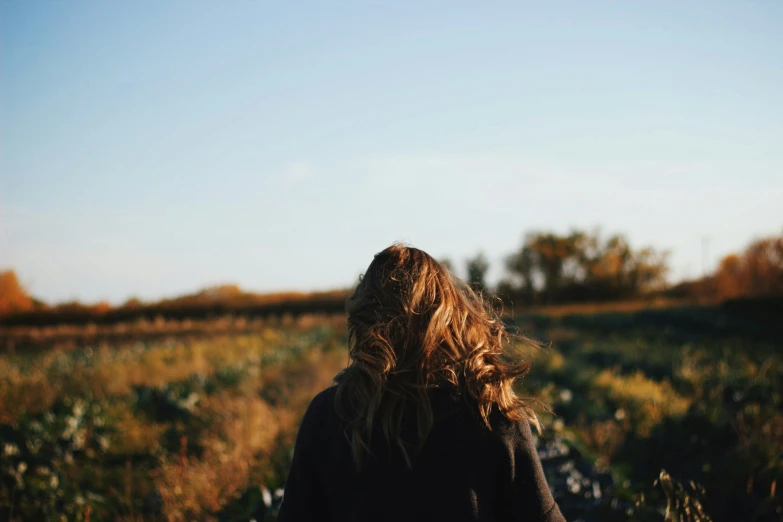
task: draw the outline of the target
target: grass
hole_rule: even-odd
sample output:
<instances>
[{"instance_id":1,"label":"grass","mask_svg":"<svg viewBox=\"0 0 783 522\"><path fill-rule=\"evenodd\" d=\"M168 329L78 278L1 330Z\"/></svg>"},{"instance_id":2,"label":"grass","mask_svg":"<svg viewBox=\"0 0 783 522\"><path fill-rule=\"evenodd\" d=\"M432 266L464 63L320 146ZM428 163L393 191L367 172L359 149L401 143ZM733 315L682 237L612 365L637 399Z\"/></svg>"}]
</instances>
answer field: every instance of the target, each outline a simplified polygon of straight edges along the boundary
<instances>
[{"instance_id":1,"label":"grass","mask_svg":"<svg viewBox=\"0 0 783 522\"><path fill-rule=\"evenodd\" d=\"M663 506L688 505L667 502L664 495L666 481L658 480L656 489L650 488L665 468L672 480L705 488L706 494L700 505L715 520L780 520L782 502L776 485L783 479L783 370L779 332L724 316L720 310L690 308L556 317L532 314L515 318L532 336L553 342L549 348L537 355L531 374L526 378L525 389L548 399L569 437L598 463L615 471L629 496L657 500L664 514ZM688 520L682 513L671 517Z\"/></svg>"},{"instance_id":2,"label":"grass","mask_svg":"<svg viewBox=\"0 0 783 522\"><path fill-rule=\"evenodd\" d=\"M4 480L0 494L0 505L9 519L55 519L55 513L63 513L68 519L81 520L89 508L91 519L133 520L142 519L183 520L217 520L222 509L232 506L249 488L261 486L273 489L283 485L287 466L282 464L288 457L300 418L310 399L346 364L346 353L332 349L345 333L323 324L270 328L256 334L191 341L180 340L44 352L28 356L17 354L0 357L0 417L7 440L0 452ZM72 412L62 405L78 401L95 414L79 437L87 442L68 438L59 424L71 423ZM26 470L18 474L18 469L46 460L58 481L57 488L38 480ZM105 431L105 448L94 443L96 419Z\"/></svg>"},{"instance_id":3,"label":"grass","mask_svg":"<svg viewBox=\"0 0 783 522\"><path fill-rule=\"evenodd\" d=\"M21 520L274 520L274 491L284 486L298 424L309 401L347 363L345 326L342 318L310 317L249 325L224 318L222 327L202 325L204 332L161 330L160 337L83 337L53 346L44 335L46 349L15 350L0 357L0 519ZM612 520L781 520L781 496L777 485L783 482L783 366L777 332L727 316L719 308L630 308L626 310L520 315L512 320L530 336L550 343L546 349L526 352L534 361L532 372L520 384L520 391L550 404L552 412L543 414L547 432L559 432L599 468L610 469L616 479L615 497L632 507L614 513Z\"/></svg>"}]
</instances>

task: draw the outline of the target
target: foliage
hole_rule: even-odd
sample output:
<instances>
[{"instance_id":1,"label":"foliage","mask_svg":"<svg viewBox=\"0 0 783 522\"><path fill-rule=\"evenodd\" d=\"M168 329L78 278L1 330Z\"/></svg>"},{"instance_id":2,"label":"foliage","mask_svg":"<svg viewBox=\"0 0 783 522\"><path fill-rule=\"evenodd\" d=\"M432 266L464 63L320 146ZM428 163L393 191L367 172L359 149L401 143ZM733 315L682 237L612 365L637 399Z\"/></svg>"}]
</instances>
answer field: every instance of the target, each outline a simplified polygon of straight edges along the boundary
<instances>
[{"instance_id":1,"label":"foliage","mask_svg":"<svg viewBox=\"0 0 783 522\"><path fill-rule=\"evenodd\" d=\"M0 355L0 413L2 448L1 519L53 519L55 511L69 520L83 520L89 507L91 520L273 520L284 487L298 423L309 401L346 363L344 319L310 318L259 327L250 334L141 341ZM756 316L723 307L692 307L569 315L528 314L506 319L530 336L551 343L543 351L520 345L535 361L520 390L551 405L552 413L542 412L546 427L539 448L549 479L570 519L663 521L667 504L696 512L677 488L682 487L715 522L774 520L783 503L776 484L783 483L783 369L779 348L782 337L777 322L759 323ZM660 480L661 468L671 473L671 483ZM34 456L26 441L39 448Z\"/></svg>"},{"instance_id":2,"label":"foliage","mask_svg":"<svg viewBox=\"0 0 783 522\"><path fill-rule=\"evenodd\" d=\"M308 325L304 322L247 336L216 338L199 341L168 341L95 348L87 346L70 352L55 351L1 356L0 364L0 430L0 462L4 477L0 490L0 519L82 520L88 509L92 520L248 520L239 515L249 512L272 517L281 495L272 493L284 483L296 428L308 402L345 365L346 355L333 347L344 342L344 329L333 329L329 321ZM40 447L35 455L25 454L26 442ZM48 469L55 478L38 474ZM47 480L56 480L56 489Z\"/></svg>"},{"instance_id":3,"label":"foliage","mask_svg":"<svg viewBox=\"0 0 783 522\"><path fill-rule=\"evenodd\" d=\"M779 236L760 239L750 244L741 255L733 254L725 257L721 262L719 267L711 279L711 284L715 297L722 300L743 297L783 294L783 235Z\"/></svg>"},{"instance_id":4,"label":"foliage","mask_svg":"<svg viewBox=\"0 0 783 522\"><path fill-rule=\"evenodd\" d=\"M479 252L474 257L470 258L466 261L467 277L467 282L477 290L479 291L483 291L487 288L486 275L489 268L489 262L483 252Z\"/></svg>"},{"instance_id":5,"label":"foliage","mask_svg":"<svg viewBox=\"0 0 783 522\"><path fill-rule=\"evenodd\" d=\"M599 235L581 231L574 231L567 235L540 232L527 235L521 248L506 259L506 267L510 277L502 282L498 292L528 303L547 303L594 300L606 300L633 297L662 287L667 270L666 255L649 248L634 250L623 236L617 235L602 240Z\"/></svg>"},{"instance_id":6,"label":"foliage","mask_svg":"<svg viewBox=\"0 0 783 522\"><path fill-rule=\"evenodd\" d=\"M33 309L34 305L33 300L27 293L19 281L18 278L13 270L7 270L5 271L0 271L0 316L9 314L13 312L24 312Z\"/></svg>"},{"instance_id":7,"label":"foliage","mask_svg":"<svg viewBox=\"0 0 783 522\"><path fill-rule=\"evenodd\" d=\"M758 239L747 246L742 253L732 253L723 258L714 273L696 280L681 282L666 292L670 296L678 298L687 298L707 302L711 302L777 296L783 296L783 234Z\"/></svg>"},{"instance_id":8,"label":"foliage","mask_svg":"<svg viewBox=\"0 0 783 522\"><path fill-rule=\"evenodd\" d=\"M640 312L556 317L532 315L518 317L516 323L536 337L551 340L553 346L539 354L526 381L526 388L551 402L557 420L584 451L617 473L623 485L618 494L647 496L647 508L639 508L632 520L661 520L653 506L666 507L659 488L649 488L663 468L684 483L702 484L706 492L701 507L716 521L745 520L767 520L783 508L776 486L783 478L783 374L779 349L782 336L779 324L761 327L752 316L733 316L720 307L671 309Z\"/></svg>"},{"instance_id":9,"label":"foliage","mask_svg":"<svg viewBox=\"0 0 783 522\"><path fill-rule=\"evenodd\" d=\"M86 401L66 399L55 404L45 413L32 416L23 416L12 424L0 424L0 438L3 442L0 451L0 509L6 519L20 518L27 519L51 519L61 514L74 518L80 517L90 506L103 502L104 498L88 487L84 489L77 469L100 465L109 446L109 431L100 404Z\"/></svg>"}]
</instances>

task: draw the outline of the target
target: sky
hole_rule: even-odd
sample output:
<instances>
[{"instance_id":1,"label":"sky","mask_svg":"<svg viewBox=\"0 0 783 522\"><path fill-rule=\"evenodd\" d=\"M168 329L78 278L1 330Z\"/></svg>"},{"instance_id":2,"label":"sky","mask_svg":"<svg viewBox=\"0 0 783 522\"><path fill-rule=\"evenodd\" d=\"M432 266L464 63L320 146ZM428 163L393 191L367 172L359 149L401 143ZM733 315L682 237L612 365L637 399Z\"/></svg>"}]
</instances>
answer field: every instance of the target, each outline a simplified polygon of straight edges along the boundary
<instances>
[{"instance_id":1,"label":"sky","mask_svg":"<svg viewBox=\"0 0 783 522\"><path fill-rule=\"evenodd\" d=\"M252 291L313 290L350 286L380 249L402 240L463 268L465 258L483 250L491 262L490 281L502 276L504 258L522 244L524 233L539 230L565 233L574 228L624 234L635 247L649 246L670 251L671 281L698 276L755 238L783 232L783 3L776 1L724 1L390 2L44 1L0 0L0 269L13 268L31 293L47 302L149 299L188 293L212 284L233 283Z\"/></svg>"}]
</instances>

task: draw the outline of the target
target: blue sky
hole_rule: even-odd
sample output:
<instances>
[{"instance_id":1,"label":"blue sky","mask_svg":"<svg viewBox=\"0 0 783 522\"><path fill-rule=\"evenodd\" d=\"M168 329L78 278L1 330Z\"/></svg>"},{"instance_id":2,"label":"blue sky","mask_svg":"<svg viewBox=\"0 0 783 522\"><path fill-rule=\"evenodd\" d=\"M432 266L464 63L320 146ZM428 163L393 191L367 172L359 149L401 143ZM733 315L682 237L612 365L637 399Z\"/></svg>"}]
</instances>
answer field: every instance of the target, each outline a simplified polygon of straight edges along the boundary
<instances>
[{"instance_id":1,"label":"blue sky","mask_svg":"<svg viewBox=\"0 0 783 522\"><path fill-rule=\"evenodd\" d=\"M48 301L152 298L189 292L210 284L234 282L254 291L322 289L350 285L378 250L399 239L462 265L463 259L483 249L493 263L492 278L500 276L503 257L519 246L525 231L581 228L623 233L635 244L671 250L672 280L702 273L702 238L707 237L709 265L756 237L783 231L783 2L598 2L218 2L214 1L32 2L0 1L0 268L14 268L32 293Z\"/></svg>"}]
</instances>

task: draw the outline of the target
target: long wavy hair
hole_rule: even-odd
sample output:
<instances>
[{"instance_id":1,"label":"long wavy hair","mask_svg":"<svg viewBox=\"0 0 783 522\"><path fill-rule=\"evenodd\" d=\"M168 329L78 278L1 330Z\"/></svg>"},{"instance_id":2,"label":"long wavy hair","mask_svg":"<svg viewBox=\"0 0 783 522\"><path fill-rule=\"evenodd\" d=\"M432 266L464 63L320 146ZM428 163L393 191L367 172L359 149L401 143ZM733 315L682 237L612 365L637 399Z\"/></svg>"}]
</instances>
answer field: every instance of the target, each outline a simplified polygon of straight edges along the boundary
<instances>
[{"instance_id":1,"label":"long wavy hair","mask_svg":"<svg viewBox=\"0 0 783 522\"><path fill-rule=\"evenodd\" d=\"M518 397L513 390L514 381L528 372L529 363L513 356L510 349L513 339L537 346L535 342L520 335L509 333L499 317L481 296L423 250L395 244L376 255L347 302L350 365L338 375L335 405L338 414L346 423L346 432L357 469L361 469L370 451L370 442L374 430L380 430L390 447L398 446L408 466L423 445L434 423L433 409L428 392L430 388L447 387L473 405L484 424L491 430L490 413L496 408L512 421L531 421L540 431L538 419L529 400ZM418 439L415 444L403 440L401 434L407 404L414 406Z\"/></svg>"}]
</instances>

